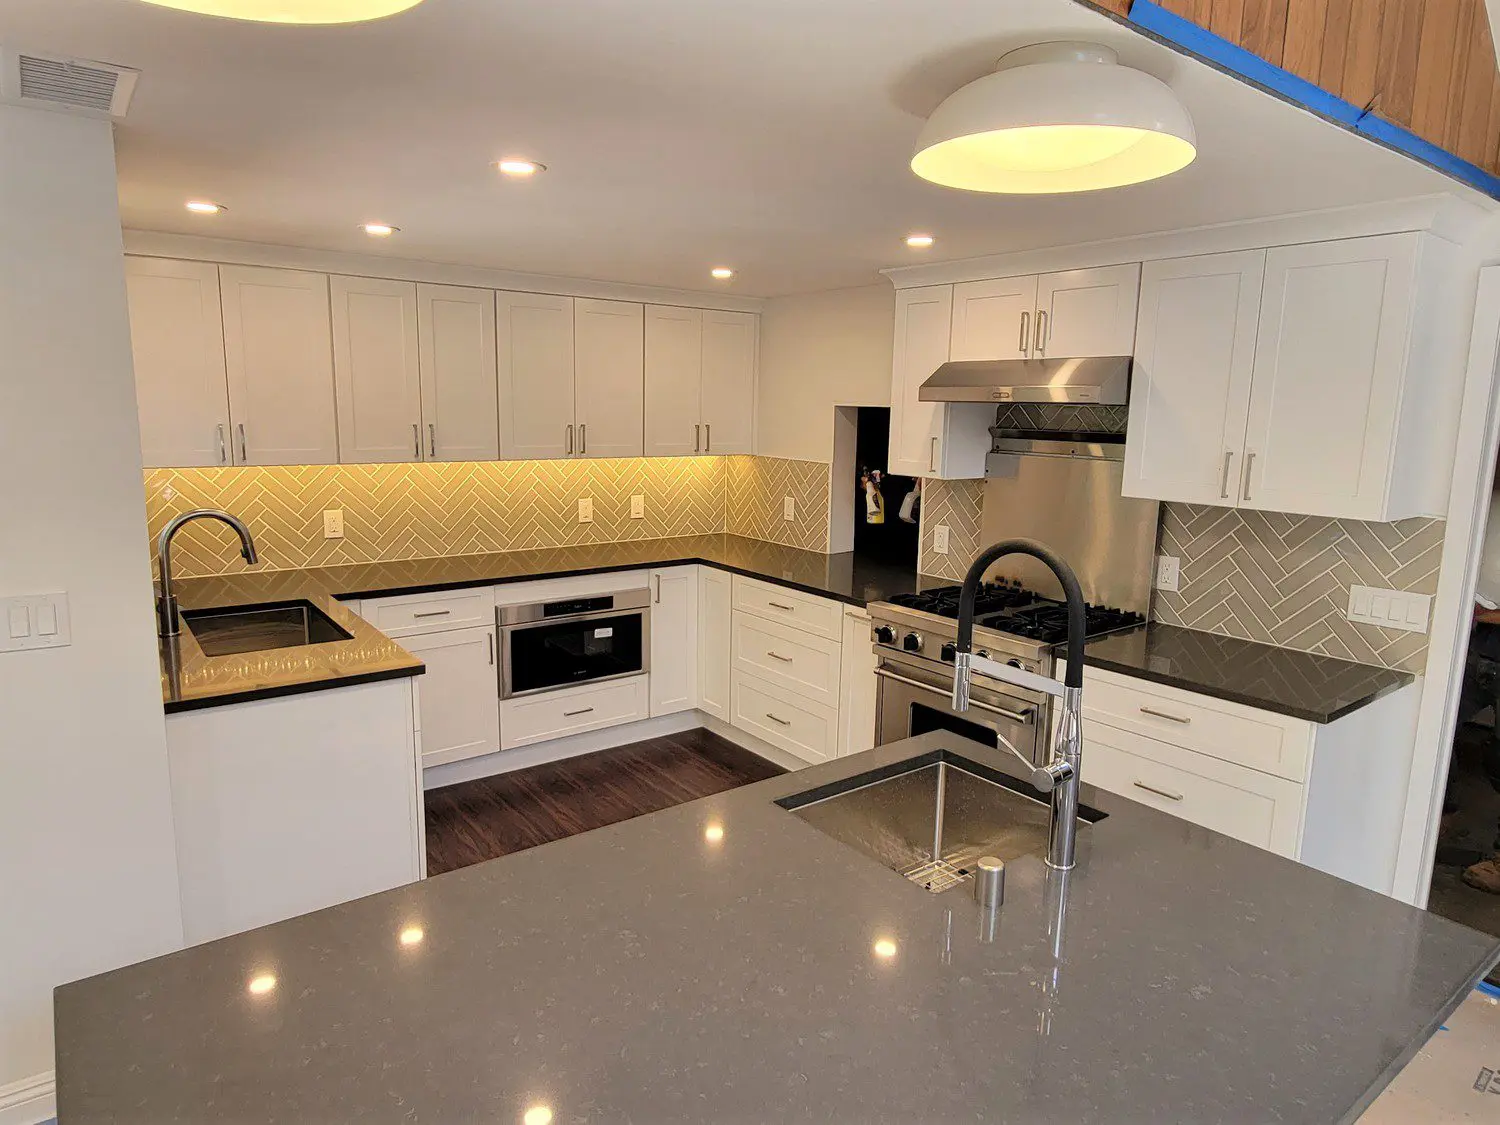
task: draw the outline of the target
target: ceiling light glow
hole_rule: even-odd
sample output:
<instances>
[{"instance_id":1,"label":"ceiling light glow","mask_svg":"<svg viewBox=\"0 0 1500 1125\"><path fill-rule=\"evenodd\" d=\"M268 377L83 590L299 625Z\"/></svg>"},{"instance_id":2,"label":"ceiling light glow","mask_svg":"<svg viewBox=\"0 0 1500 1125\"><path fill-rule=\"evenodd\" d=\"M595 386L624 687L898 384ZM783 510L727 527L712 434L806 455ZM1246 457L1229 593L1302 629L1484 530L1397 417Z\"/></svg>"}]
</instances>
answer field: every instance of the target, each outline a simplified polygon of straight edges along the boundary
<instances>
[{"instance_id":1,"label":"ceiling light glow","mask_svg":"<svg viewBox=\"0 0 1500 1125\"><path fill-rule=\"evenodd\" d=\"M272 973L262 973L251 978L247 986L248 992L253 995L264 995L269 993L277 987L277 979Z\"/></svg>"},{"instance_id":2,"label":"ceiling light glow","mask_svg":"<svg viewBox=\"0 0 1500 1125\"><path fill-rule=\"evenodd\" d=\"M292 24L337 24L361 22L387 17L417 6L423 0L145 0L153 5L199 14L245 21Z\"/></svg>"},{"instance_id":3,"label":"ceiling light glow","mask_svg":"<svg viewBox=\"0 0 1500 1125\"><path fill-rule=\"evenodd\" d=\"M893 940L886 938L881 938L874 943L873 948L873 952L879 957L883 959L891 959L896 955L897 949L897 945Z\"/></svg>"},{"instance_id":4,"label":"ceiling light glow","mask_svg":"<svg viewBox=\"0 0 1500 1125\"><path fill-rule=\"evenodd\" d=\"M527 178L546 170L546 165L529 159L517 158L506 158L498 161L496 166L501 173L513 178Z\"/></svg>"},{"instance_id":5,"label":"ceiling light glow","mask_svg":"<svg viewBox=\"0 0 1500 1125\"><path fill-rule=\"evenodd\" d=\"M719 824L715 823L707 826L704 831L704 836L705 840L711 843L717 843L722 841L724 837L724 828Z\"/></svg>"},{"instance_id":6,"label":"ceiling light glow","mask_svg":"<svg viewBox=\"0 0 1500 1125\"><path fill-rule=\"evenodd\" d=\"M361 225L365 233L373 237L388 237L399 231L401 228L389 224L381 223L366 223Z\"/></svg>"},{"instance_id":7,"label":"ceiling light glow","mask_svg":"<svg viewBox=\"0 0 1500 1125\"><path fill-rule=\"evenodd\" d=\"M416 926L409 926L400 931L398 938L401 945L409 947L417 945L423 942L425 935L423 928Z\"/></svg>"},{"instance_id":8,"label":"ceiling light glow","mask_svg":"<svg viewBox=\"0 0 1500 1125\"><path fill-rule=\"evenodd\" d=\"M920 234L914 233L906 237L905 242L908 247L920 249L931 247L934 243L934 237L929 234Z\"/></svg>"},{"instance_id":9,"label":"ceiling light glow","mask_svg":"<svg viewBox=\"0 0 1500 1125\"><path fill-rule=\"evenodd\" d=\"M959 89L935 110L920 135L910 168L919 176L940 185L973 191L1014 194L1051 194L1098 190L1148 181L1178 172L1196 158L1196 137L1190 115L1169 86L1149 74L1119 64L1115 51L1085 42L1053 42L1026 47L1003 56L996 71Z\"/></svg>"},{"instance_id":10,"label":"ceiling light glow","mask_svg":"<svg viewBox=\"0 0 1500 1125\"><path fill-rule=\"evenodd\" d=\"M209 200L191 200L185 203L186 210L196 214L213 215L228 210L224 205Z\"/></svg>"},{"instance_id":11,"label":"ceiling light glow","mask_svg":"<svg viewBox=\"0 0 1500 1125\"><path fill-rule=\"evenodd\" d=\"M527 1109L523 1115L523 1125L550 1125L554 1116L551 1107L546 1105L536 1105Z\"/></svg>"},{"instance_id":12,"label":"ceiling light glow","mask_svg":"<svg viewBox=\"0 0 1500 1125\"><path fill-rule=\"evenodd\" d=\"M711 275L714 279L721 280L728 280L734 276L734 270L728 267L720 266L711 269Z\"/></svg>"}]
</instances>

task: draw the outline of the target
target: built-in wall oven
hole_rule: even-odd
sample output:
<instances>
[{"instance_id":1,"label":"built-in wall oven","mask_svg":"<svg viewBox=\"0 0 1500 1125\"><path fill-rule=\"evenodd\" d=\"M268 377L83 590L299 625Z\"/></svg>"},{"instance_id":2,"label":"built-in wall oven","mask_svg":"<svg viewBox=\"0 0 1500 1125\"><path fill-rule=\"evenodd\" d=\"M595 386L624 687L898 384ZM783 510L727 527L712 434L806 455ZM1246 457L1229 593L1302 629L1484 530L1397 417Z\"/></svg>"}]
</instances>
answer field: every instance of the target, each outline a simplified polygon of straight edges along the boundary
<instances>
[{"instance_id":1,"label":"built-in wall oven","mask_svg":"<svg viewBox=\"0 0 1500 1125\"><path fill-rule=\"evenodd\" d=\"M505 699L581 684L615 679L649 671L649 588L598 595L568 598L550 602L501 607L496 611L501 645L500 696Z\"/></svg>"},{"instance_id":2,"label":"built-in wall oven","mask_svg":"<svg viewBox=\"0 0 1500 1125\"><path fill-rule=\"evenodd\" d=\"M1048 714L1047 697L982 677L973 677L969 711L960 713L952 709L952 669L919 657L909 659L881 650L877 667L877 745L941 729L998 748L1002 738L1036 763L1043 760Z\"/></svg>"}]
</instances>

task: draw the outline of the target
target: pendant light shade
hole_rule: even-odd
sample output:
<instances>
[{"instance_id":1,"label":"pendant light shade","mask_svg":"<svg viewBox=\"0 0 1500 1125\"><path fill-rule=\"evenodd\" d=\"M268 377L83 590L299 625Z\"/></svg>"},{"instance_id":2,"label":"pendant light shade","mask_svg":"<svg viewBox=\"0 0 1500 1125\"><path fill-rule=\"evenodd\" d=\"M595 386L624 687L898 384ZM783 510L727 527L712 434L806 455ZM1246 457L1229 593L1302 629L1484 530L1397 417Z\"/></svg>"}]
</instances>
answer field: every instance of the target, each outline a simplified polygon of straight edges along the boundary
<instances>
[{"instance_id":1,"label":"pendant light shade","mask_svg":"<svg viewBox=\"0 0 1500 1125\"><path fill-rule=\"evenodd\" d=\"M973 191L1016 194L1068 193L1116 187L1166 176L1187 166L1196 157L1196 140L1191 118L1172 90L1154 76L1120 65L1115 51L1093 44L1059 41L1023 48L1003 56L996 71L959 89L937 108L920 134L911 168L918 176L941 185Z\"/></svg>"},{"instance_id":2,"label":"pendant light shade","mask_svg":"<svg viewBox=\"0 0 1500 1125\"><path fill-rule=\"evenodd\" d=\"M338 24L359 22L381 18L415 7L423 0L144 0L159 6L201 14L250 21L290 24Z\"/></svg>"}]
</instances>

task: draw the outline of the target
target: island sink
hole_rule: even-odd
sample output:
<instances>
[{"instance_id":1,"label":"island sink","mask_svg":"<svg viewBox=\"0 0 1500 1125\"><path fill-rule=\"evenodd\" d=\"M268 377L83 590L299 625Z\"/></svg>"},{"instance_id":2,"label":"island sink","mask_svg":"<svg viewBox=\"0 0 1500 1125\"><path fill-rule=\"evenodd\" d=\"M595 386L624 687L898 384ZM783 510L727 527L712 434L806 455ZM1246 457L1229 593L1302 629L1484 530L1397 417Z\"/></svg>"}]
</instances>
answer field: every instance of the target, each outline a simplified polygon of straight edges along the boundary
<instances>
[{"instance_id":1,"label":"island sink","mask_svg":"<svg viewBox=\"0 0 1500 1125\"><path fill-rule=\"evenodd\" d=\"M1048 848L1049 805L1023 782L944 749L783 799L775 803L832 837L936 894L969 883L975 862L982 856L994 856L1006 862L1028 855L1046 857ZM1080 808L1080 827L1097 822L1106 815L1089 808Z\"/></svg>"},{"instance_id":2,"label":"island sink","mask_svg":"<svg viewBox=\"0 0 1500 1125\"><path fill-rule=\"evenodd\" d=\"M220 656L267 650L313 645L352 639L352 635L307 600L230 608L181 611L180 617L207 656Z\"/></svg>"}]
</instances>

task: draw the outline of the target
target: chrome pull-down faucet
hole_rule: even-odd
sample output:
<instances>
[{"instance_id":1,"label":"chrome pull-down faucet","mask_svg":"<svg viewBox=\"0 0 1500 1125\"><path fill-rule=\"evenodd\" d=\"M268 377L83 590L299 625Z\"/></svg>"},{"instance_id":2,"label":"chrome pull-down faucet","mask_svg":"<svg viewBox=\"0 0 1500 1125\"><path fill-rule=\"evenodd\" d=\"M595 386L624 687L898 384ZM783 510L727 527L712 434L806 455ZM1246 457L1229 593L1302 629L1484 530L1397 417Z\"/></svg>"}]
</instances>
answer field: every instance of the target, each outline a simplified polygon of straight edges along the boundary
<instances>
[{"instance_id":1,"label":"chrome pull-down faucet","mask_svg":"<svg viewBox=\"0 0 1500 1125\"><path fill-rule=\"evenodd\" d=\"M247 563L253 565L257 563L258 557L253 538L247 527L238 517L220 509L196 509L178 515L164 527L157 540L157 552L160 581L160 594L157 601L158 634L163 637L174 637L180 634L180 619L177 600L172 591L171 564L171 548L173 539L179 530L188 523L200 519L214 519L229 525L239 536L242 556Z\"/></svg>"},{"instance_id":2,"label":"chrome pull-down faucet","mask_svg":"<svg viewBox=\"0 0 1500 1125\"><path fill-rule=\"evenodd\" d=\"M1032 770L1031 784L1051 795L1048 866L1064 871L1074 867L1080 792L1081 750L1081 706L1086 607L1078 580L1069 565L1043 544L1023 538L1000 542L982 552L971 565L962 585L959 603L952 702L955 712L969 709L970 679L973 672L1058 698L1063 706L1056 739L1048 763L1038 767L1008 743L1007 747ZM1048 565L1063 587L1067 611L1066 673L1063 683L972 653L973 623L977 591L986 571L995 561L1009 554L1027 554Z\"/></svg>"}]
</instances>

